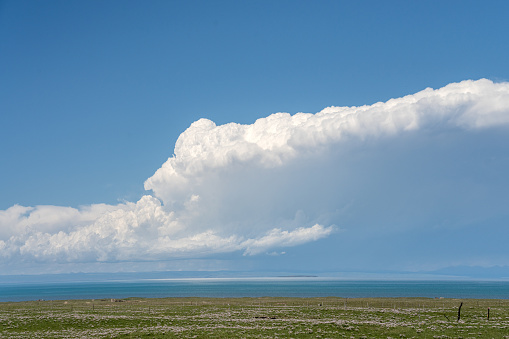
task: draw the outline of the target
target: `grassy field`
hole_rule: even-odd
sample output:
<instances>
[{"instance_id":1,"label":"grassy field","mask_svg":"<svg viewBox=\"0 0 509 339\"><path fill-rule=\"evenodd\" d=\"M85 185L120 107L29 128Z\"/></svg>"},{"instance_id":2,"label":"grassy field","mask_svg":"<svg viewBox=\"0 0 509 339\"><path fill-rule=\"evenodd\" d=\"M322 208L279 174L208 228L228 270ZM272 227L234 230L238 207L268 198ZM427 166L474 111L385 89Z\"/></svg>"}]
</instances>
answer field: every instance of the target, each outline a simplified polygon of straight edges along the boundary
<instances>
[{"instance_id":1,"label":"grassy field","mask_svg":"<svg viewBox=\"0 0 509 339\"><path fill-rule=\"evenodd\" d=\"M246 298L234 299L178 298L153 299L131 298L120 300L87 300L11 302L0 303L0 338L305 338L509 338L509 300L499 300L402 298L348 299L332 298ZM458 308L462 302L461 318L458 322ZM490 319L486 319L490 307Z\"/></svg>"}]
</instances>

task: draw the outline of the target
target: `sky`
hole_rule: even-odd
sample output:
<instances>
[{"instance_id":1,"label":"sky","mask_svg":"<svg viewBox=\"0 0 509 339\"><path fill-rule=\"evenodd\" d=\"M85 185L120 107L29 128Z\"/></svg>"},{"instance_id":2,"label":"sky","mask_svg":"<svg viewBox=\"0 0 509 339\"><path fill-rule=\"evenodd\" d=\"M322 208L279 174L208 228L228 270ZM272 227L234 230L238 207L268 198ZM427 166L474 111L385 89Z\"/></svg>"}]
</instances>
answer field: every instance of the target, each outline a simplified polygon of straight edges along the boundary
<instances>
[{"instance_id":1,"label":"sky","mask_svg":"<svg viewBox=\"0 0 509 339\"><path fill-rule=\"evenodd\" d=\"M106 1L3 1L0 7L0 274L24 274L89 272L206 271L333 275L429 276L509 279L509 179L509 43L508 1Z\"/></svg>"}]
</instances>

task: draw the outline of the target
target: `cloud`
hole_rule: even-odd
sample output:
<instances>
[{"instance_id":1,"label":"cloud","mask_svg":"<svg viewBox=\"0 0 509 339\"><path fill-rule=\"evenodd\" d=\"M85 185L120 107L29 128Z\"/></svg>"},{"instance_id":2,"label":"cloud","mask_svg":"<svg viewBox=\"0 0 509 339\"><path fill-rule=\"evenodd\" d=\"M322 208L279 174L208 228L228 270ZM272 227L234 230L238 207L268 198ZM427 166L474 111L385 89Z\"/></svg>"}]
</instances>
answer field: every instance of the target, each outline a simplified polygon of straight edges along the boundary
<instances>
[{"instance_id":1,"label":"cloud","mask_svg":"<svg viewBox=\"0 0 509 339\"><path fill-rule=\"evenodd\" d=\"M507 127L509 123L509 83L496 83L483 79L450 84L436 91L429 88L412 95L360 107L329 107L315 114L303 113L294 114L276 113L247 126L234 123L217 126L207 118L196 121L178 138L173 155L145 183L145 189L154 192L137 201L113 205L100 204L76 208L53 206L28 207L16 205L0 212L0 256L12 262L27 261L70 263L171 260L177 258L206 258L221 254L238 252L248 256L275 253L279 250L317 241L329 237L338 229L359 227L367 222L386 231L390 225L411 224L410 218L423 212L435 217L440 209L429 201L441 202L439 197L469 186L458 176L444 179L444 170L436 175L436 167L418 161L437 158L444 147L435 139L425 137L440 132L449 141L476 131ZM477 216L499 210L492 206L480 211ZM441 169L446 168L448 161L445 157ZM455 155L462 145L450 152Z\"/></svg>"},{"instance_id":2,"label":"cloud","mask_svg":"<svg viewBox=\"0 0 509 339\"><path fill-rule=\"evenodd\" d=\"M29 232L43 232L50 233L61 230L64 230L74 226L84 225L93 221L106 212L113 210L118 207L104 204L93 204L95 205L85 206L80 210L71 207L51 206L46 206L26 207L18 205L14 205L6 210L0 212L0 239L5 239L12 235Z\"/></svg>"},{"instance_id":3,"label":"cloud","mask_svg":"<svg viewBox=\"0 0 509 339\"><path fill-rule=\"evenodd\" d=\"M8 256L20 255L33 260L60 262L85 262L94 261L103 262L153 260L160 260L169 258L197 257L220 253L245 250L245 254L257 254L266 249L283 246L293 246L326 236L332 232L332 227L325 228L319 225L288 232L275 229L258 239L247 239L234 235L223 237L217 234L215 230L193 233L186 232L185 227L175 217L175 213L164 211L159 200L151 196L144 196L136 203L127 203L111 208L86 225L80 225L80 222L90 216L91 211L98 208L87 208L83 210L56 208L52 210L51 206L44 206L33 209L17 206L8 212L9 220L18 220L18 225L34 224L32 220L41 220L41 224L34 223L37 227L10 237L7 242L1 241L0 248ZM62 225L62 221L70 221L69 213L74 217L75 223L65 231L51 231L45 227L48 220ZM57 217L40 218L39 215L47 215L48 209L54 213ZM23 216L28 211L33 211Z\"/></svg>"},{"instance_id":4,"label":"cloud","mask_svg":"<svg viewBox=\"0 0 509 339\"><path fill-rule=\"evenodd\" d=\"M333 227L326 228L318 224L308 228L299 228L293 231L283 231L280 229L273 229L266 235L258 239L250 239L244 242L241 246L246 248L244 255L253 255L262 253L272 248L282 246L296 246L311 241L315 241L321 238L327 237L329 235L333 232Z\"/></svg>"},{"instance_id":5,"label":"cloud","mask_svg":"<svg viewBox=\"0 0 509 339\"><path fill-rule=\"evenodd\" d=\"M509 106L509 83L494 83L489 80L483 79L476 81L466 81L450 84L438 90L428 88L415 94L368 106L356 107L329 107L315 114L298 113L293 116L287 113L277 113L258 120L253 125L242 125L234 123L218 126L208 119L201 119L191 125L177 140L173 156L145 182L145 190L151 190L166 203L172 203L181 199L201 182L201 177L211 172L241 164L267 168L283 165L292 159L314 151L318 148L337 143L344 139L355 138L361 139L394 135L414 130L433 128L437 126L471 129L502 125L507 125L509 121L507 110Z\"/></svg>"}]
</instances>

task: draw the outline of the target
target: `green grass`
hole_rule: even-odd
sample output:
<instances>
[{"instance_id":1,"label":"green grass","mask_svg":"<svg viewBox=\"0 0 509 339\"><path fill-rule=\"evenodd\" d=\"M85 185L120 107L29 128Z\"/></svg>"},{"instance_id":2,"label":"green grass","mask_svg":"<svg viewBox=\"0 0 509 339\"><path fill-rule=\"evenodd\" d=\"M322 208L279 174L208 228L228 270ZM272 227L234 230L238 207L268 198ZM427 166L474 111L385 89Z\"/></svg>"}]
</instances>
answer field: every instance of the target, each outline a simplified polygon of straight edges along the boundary
<instances>
[{"instance_id":1,"label":"green grass","mask_svg":"<svg viewBox=\"0 0 509 339\"><path fill-rule=\"evenodd\" d=\"M0 338L226 338L509 338L509 300L396 298L346 299L331 298L240 298L236 299L182 298L149 299L129 298L121 301L101 300L38 301L9 303L0 303ZM461 320L457 321L458 307L462 301ZM486 320L488 307L490 307L490 321Z\"/></svg>"}]
</instances>

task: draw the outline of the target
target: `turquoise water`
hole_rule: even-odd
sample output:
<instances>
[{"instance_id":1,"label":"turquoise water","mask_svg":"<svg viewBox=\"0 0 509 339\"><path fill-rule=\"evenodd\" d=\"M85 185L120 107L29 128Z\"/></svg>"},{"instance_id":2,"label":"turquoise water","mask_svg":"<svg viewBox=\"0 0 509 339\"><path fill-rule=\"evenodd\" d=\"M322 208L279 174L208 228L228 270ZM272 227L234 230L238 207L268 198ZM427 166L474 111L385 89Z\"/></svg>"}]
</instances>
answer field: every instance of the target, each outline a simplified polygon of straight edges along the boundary
<instances>
[{"instance_id":1,"label":"turquoise water","mask_svg":"<svg viewBox=\"0 0 509 339\"><path fill-rule=\"evenodd\" d=\"M364 297L426 297L433 298L437 297L454 298L486 298L509 299L509 282L493 281L350 281L314 278L300 279L269 278L265 279L198 279L122 281L100 282L30 283L20 283L14 284L0 283L0 301L87 299L119 298L134 297L220 297L256 297L269 296L292 297L321 297L332 296L349 298Z\"/></svg>"}]
</instances>

